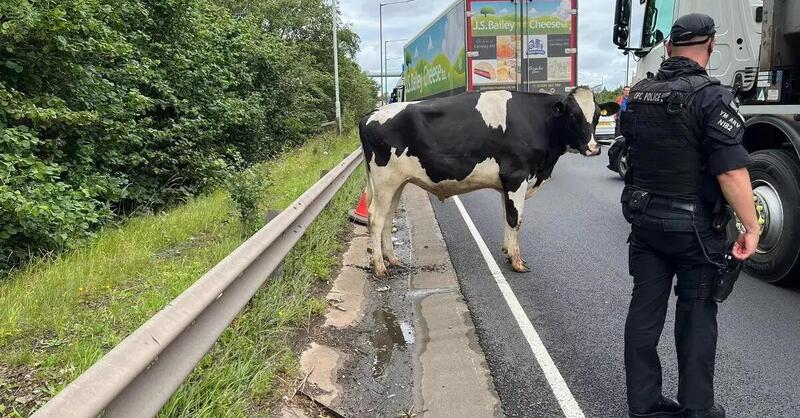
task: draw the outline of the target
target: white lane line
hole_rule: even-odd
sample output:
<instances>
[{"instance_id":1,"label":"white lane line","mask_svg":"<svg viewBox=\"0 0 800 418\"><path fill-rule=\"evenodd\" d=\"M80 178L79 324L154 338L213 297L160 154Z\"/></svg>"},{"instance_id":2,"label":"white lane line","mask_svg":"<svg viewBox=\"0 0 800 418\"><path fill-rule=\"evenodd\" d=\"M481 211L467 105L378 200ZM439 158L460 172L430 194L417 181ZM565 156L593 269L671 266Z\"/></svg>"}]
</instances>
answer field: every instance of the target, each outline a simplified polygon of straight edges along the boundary
<instances>
[{"instance_id":1,"label":"white lane line","mask_svg":"<svg viewBox=\"0 0 800 418\"><path fill-rule=\"evenodd\" d=\"M550 387L566 417L571 418L585 418L584 414L553 361L530 320L527 316L477 229L458 196L454 196L453 198L466 224L477 244L503 296L527 341L539 365L544 373Z\"/></svg>"}]
</instances>

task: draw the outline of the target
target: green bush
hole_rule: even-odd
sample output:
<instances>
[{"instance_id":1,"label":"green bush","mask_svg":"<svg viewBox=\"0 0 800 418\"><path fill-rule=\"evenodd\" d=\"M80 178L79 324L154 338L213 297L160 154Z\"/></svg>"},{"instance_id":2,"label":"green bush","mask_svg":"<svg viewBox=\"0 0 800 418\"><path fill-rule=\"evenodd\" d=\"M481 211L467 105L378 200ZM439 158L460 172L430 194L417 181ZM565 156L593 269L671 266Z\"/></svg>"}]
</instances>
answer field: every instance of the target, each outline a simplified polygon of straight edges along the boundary
<instances>
[{"instance_id":1,"label":"green bush","mask_svg":"<svg viewBox=\"0 0 800 418\"><path fill-rule=\"evenodd\" d=\"M246 231L251 232L263 225L259 204L262 200L262 195L270 183L269 179L264 178L263 175L251 169L247 169L236 174L230 177L227 188L230 194L236 209L243 224L247 226Z\"/></svg>"},{"instance_id":2,"label":"green bush","mask_svg":"<svg viewBox=\"0 0 800 418\"><path fill-rule=\"evenodd\" d=\"M35 157L30 150L39 144L40 140L24 127L0 130L0 245L0 257L10 264L18 264L30 257L34 248L38 253L64 249L74 240L88 237L96 226L109 218L111 214L107 206L98 200L103 191L103 182L89 182L74 186L61 181L60 176L65 169L56 164L43 162Z\"/></svg>"},{"instance_id":3,"label":"green bush","mask_svg":"<svg viewBox=\"0 0 800 418\"><path fill-rule=\"evenodd\" d=\"M223 181L227 176L297 145L316 132L321 123L333 119L333 93L330 12L322 0L216 0L9 0L0 2L0 255L9 267L32 255L71 247L113 218L146 208L157 209L176 204ZM376 85L354 63L360 39L347 27L340 30L343 114L349 127L376 103Z\"/></svg>"}]
</instances>

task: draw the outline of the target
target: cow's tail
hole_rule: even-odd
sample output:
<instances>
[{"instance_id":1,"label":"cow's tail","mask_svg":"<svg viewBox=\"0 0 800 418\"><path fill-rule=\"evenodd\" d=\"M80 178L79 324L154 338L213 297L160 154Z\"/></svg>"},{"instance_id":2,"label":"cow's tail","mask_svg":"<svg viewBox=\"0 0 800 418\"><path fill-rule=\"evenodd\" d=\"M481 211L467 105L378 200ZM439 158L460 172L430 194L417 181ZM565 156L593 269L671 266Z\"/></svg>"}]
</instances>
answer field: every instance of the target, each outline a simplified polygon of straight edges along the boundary
<instances>
[{"instance_id":1,"label":"cow's tail","mask_svg":"<svg viewBox=\"0 0 800 418\"><path fill-rule=\"evenodd\" d=\"M372 200L372 196L374 195L373 184L370 177L369 169L367 169L366 180L366 189L365 187L366 200L367 208L369 208L371 204Z\"/></svg>"},{"instance_id":2,"label":"cow's tail","mask_svg":"<svg viewBox=\"0 0 800 418\"><path fill-rule=\"evenodd\" d=\"M368 121L371 115L379 109L375 109L361 118L359 125L359 134L362 147L362 151L364 155L364 163L366 170L366 188L365 188L367 207L369 207L374 193L373 184L371 180L370 170L370 166L369 164L373 155L377 138L374 131L367 126Z\"/></svg>"}]
</instances>

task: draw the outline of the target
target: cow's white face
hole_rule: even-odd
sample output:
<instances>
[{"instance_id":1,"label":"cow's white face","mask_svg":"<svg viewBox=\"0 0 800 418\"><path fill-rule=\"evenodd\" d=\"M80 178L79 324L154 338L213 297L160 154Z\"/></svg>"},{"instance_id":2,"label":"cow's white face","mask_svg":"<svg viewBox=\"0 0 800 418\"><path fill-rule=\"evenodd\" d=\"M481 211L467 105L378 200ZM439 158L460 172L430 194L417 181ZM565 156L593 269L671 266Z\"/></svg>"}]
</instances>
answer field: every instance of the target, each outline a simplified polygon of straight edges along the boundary
<instances>
[{"instance_id":1,"label":"cow's white face","mask_svg":"<svg viewBox=\"0 0 800 418\"><path fill-rule=\"evenodd\" d=\"M553 103L552 109L557 119L559 128L553 134L559 136L562 144L576 150L584 155L591 156L599 154L599 148L594 140L593 127L594 111L595 107L593 93L587 87L578 87L565 98Z\"/></svg>"},{"instance_id":2,"label":"cow's white face","mask_svg":"<svg viewBox=\"0 0 800 418\"><path fill-rule=\"evenodd\" d=\"M589 134L590 136L587 145L588 150L583 150L584 154L588 156L595 156L600 154L600 148L594 138L594 129L599 118L599 114L592 90L585 88L577 88L572 95L574 97L583 114L585 122L590 128Z\"/></svg>"},{"instance_id":3,"label":"cow's white face","mask_svg":"<svg viewBox=\"0 0 800 418\"><path fill-rule=\"evenodd\" d=\"M587 156L595 156L600 154L601 149L595 140L594 135L595 130L601 115L606 115L615 113L619 111L619 106L616 102L611 102L598 105L595 101L594 95L591 89L584 87L577 87L568 97L566 106L566 110L570 118L569 122L573 132L579 138L573 138L569 145Z\"/></svg>"}]
</instances>

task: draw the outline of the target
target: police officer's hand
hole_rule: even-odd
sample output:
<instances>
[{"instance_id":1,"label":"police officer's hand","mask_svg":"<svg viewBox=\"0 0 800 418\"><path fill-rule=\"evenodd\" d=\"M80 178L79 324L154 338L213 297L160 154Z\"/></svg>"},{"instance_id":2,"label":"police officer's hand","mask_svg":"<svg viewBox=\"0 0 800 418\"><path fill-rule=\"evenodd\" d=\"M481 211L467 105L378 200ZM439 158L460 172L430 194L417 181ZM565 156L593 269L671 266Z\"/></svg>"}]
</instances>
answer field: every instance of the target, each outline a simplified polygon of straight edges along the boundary
<instances>
[{"instance_id":1,"label":"police officer's hand","mask_svg":"<svg viewBox=\"0 0 800 418\"><path fill-rule=\"evenodd\" d=\"M743 225L746 232L740 235L733 246L732 255L738 260L743 261L753 255L756 250L759 239L759 230L758 215L755 207L751 182L747 168L744 167L727 171L717 176L721 188L726 199L734 210L738 218Z\"/></svg>"},{"instance_id":2,"label":"police officer's hand","mask_svg":"<svg viewBox=\"0 0 800 418\"><path fill-rule=\"evenodd\" d=\"M748 231L740 235L733 246L732 253L733 257L740 261L744 261L753 255L758 245L759 239L759 235L758 231Z\"/></svg>"}]
</instances>

